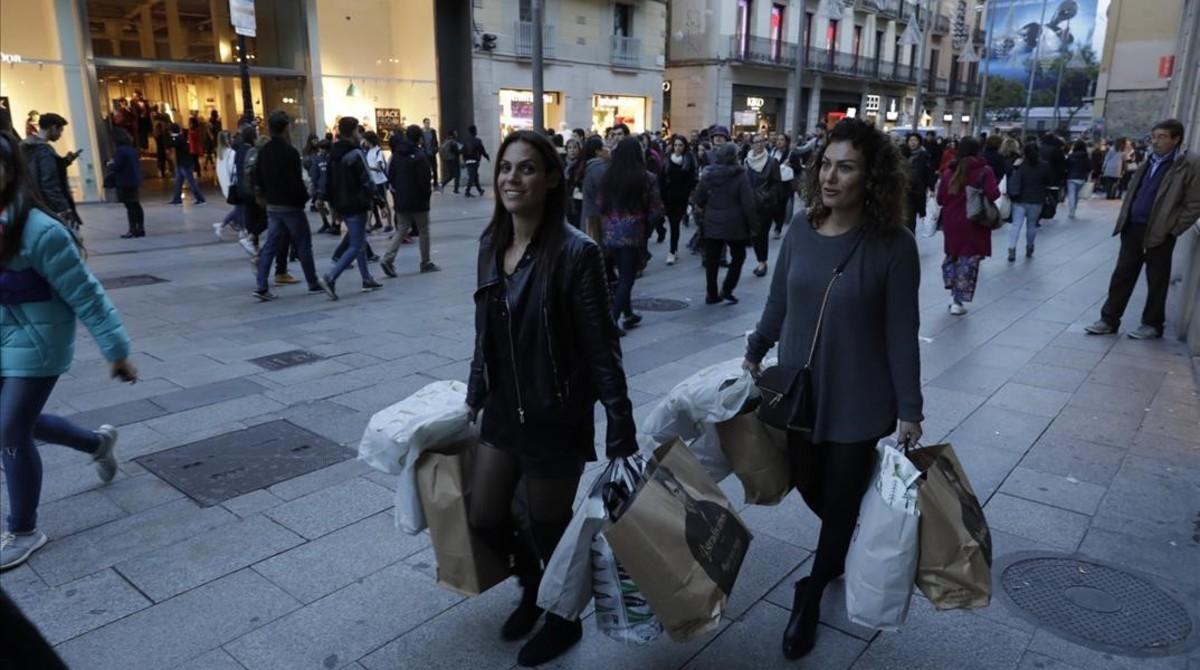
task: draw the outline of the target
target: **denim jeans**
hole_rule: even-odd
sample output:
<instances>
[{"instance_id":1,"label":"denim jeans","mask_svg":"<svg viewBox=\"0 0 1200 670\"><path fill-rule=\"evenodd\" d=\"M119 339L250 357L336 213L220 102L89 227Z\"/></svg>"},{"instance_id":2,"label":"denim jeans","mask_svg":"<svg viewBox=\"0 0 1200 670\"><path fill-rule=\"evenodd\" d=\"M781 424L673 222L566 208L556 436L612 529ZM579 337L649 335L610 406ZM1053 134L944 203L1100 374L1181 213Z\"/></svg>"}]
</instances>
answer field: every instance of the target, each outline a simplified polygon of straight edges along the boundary
<instances>
[{"instance_id":1,"label":"denim jeans","mask_svg":"<svg viewBox=\"0 0 1200 670\"><path fill-rule=\"evenodd\" d=\"M1037 224L1043 207L1043 203L1025 203L1013 202L1012 207L1012 220L1008 248L1015 249L1019 241L1022 224L1026 230L1026 244L1028 248L1034 246L1037 232Z\"/></svg>"},{"instance_id":2,"label":"denim jeans","mask_svg":"<svg viewBox=\"0 0 1200 670\"><path fill-rule=\"evenodd\" d=\"M631 303L631 294L643 253L642 247L610 247L607 251L611 257L618 276L617 285L613 299L612 312L614 321L618 321L622 314L629 316L633 314Z\"/></svg>"},{"instance_id":3,"label":"denim jeans","mask_svg":"<svg viewBox=\"0 0 1200 670\"><path fill-rule=\"evenodd\" d=\"M1069 206L1069 213L1072 217L1075 215L1079 198L1080 189L1084 186L1087 180L1071 179L1067 183L1068 188L1067 195Z\"/></svg>"},{"instance_id":4,"label":"denim jeans","mask_svg":"<svg viewBox=\"0 0 1200 670\"><path fill-rule=\"evenodd\" d=\"M304 275L309 287L317 287L317 277L312 253L311 234L306 216L302 209L287 211L268 211L268 230L266 242L262 246L258 257L257 286L260 291L268 290L268 277L271 266L282 246L289 242L295 247ZM283 259L286 272L286 255Z\"/></svg>"},{"instance_id":5,"label":"denim jeans","mask_svg":"<svg viewBox=\"0 0 1200 670\"><path fill-rule=\"evenodd\" d=\"M466 189L466 194L470 195L472 186L473 187L477 188L481 196L484 192L479 182L479 177L478 173L480 164L477 160L476 162L466 162L466 167L468 175L468 183Z\"/></svg>"},{"instance_id":6,"label":"denim jeans","mask_svg":"<svg viewBox=\"0 0 1200 670\"><path fill-rule=\"evenodd\" d=\"M59 377L33 378L0 377L0 460L3 464L8 496L7 530L11 532L22 533L36 530L37 512L42 482L42 463L34 440L62 445L89 454L94 453L100 445L100 438L95 432L81 428L62 417L41 413Z\"/></svg>"},{"instance_id":7,"label":"denim jeans","mask_svg":"<svg viewBox=\"0 0 1200 670\"><path fill-rule=\"evenodd\" d=\"M192 168L188 167L181 167L177 166L175 170L175 176L174 191L171 203L177 203L182 202L182 185L186 179L193 197L198 204L206 201L195 178Z\"/></svg>"},{"instance_id":8,"label":"denim jeans","mask_svg":"<svg viewBox=\"0 0 1200 670\"><path fill-rule=\"evenodd\" d=\"M225 216L222 221L222 228L227 226L232 227L236 230L242 230L242 205L234 205L232 209Z\"/></svg>"},{"instance_id":9,"label":"denim jeans","mask_svg":"<svg viewBox=\"0 0 1200 670\"><path fill-rule=\"evenodd\" d=\"M364 282L373 280L369 271L366 250L366 233L367 213L345 215L344 221L347 229L348 246L346 251L340 255L337 261L326 276L326 281L335 281L348 266L351 262L355 262L360 272L361 277Z\"/></svg>"}]
</instances>

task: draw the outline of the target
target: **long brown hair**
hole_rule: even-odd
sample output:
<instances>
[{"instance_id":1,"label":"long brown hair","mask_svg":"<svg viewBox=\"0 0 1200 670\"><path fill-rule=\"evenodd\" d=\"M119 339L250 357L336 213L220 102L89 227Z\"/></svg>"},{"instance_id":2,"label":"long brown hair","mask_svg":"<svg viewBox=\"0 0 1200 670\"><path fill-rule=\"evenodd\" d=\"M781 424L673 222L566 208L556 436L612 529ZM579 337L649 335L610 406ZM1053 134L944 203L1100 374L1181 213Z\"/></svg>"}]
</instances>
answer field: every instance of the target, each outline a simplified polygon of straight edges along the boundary
<instances>
[{"instance_id":1,"label":"long brown hair","mask_svg":"<svg viewBox=\"0 0 1200 670\"><path fill-rule=\"evenodd\" d=\"M809 223L815 227L831 212L822 202L819 171L827 149L835 142L848 141L863 153L866 175L863 229L868 233L878 235L893 234L904 228L907 217L907 191L908 177L906 163L894 143L884 134L873 126L855 118L846 118L836 124L827 134L826 140L814 158L803 187L803 199L809 204L807 212Z\"/></svg>"},{"instance_id":2,"label":"long brown hair","mask_svg":"<svg viewBox=\"0 0 1200 670\"><path fill-rule=\"evenodd\" d=\"M536 265L541 272L549 272L560 253L565 234L566 190L565 179L559 177L557 185L547 191L543 209L542 222L536 235ZM517 142L523 142L530 145L540 157L547 174L563 174L563 168L556 149L546 137L539 133L523 130L519 130L509 134L496 152L493 185L498 184L503 157L510 146ZM492 218L482 237L486 239L490 236L489 255L498 261L514 240L514 227L512 216L503 205L499 189L494 187L495 201Z\"/></svg>"},{"instance_id":3,"label":"long brown hair","mask_svg":"<svg viewBox=\"0 0 1200 670\"><path fill-rule=\"evenodd\" d=\"M980 152L980 143L974 137L966 137L959 142L955 161L952 167L953 175L948 187L948 193L957 194L962 190L966 180L971 161L967 159L978 156Z\"/></svg>"}]
</instances>

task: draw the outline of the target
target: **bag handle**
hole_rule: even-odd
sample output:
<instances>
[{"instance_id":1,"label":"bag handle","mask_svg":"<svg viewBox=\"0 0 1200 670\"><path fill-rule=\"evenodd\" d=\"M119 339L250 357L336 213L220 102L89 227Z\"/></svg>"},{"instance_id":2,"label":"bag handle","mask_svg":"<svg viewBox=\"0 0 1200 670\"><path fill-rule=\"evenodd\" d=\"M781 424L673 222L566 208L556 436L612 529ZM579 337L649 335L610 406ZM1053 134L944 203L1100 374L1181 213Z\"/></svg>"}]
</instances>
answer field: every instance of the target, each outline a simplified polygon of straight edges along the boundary
<instances>
[{"instance_id":1,"label":"bag handle","mask_svg":"<svg viewBox=\"0 0 1200 670\"><path fill-rule=\"evenodd\" d=\"M836 281L843 273L848 263L865 236L865 231L860 229L851 248L835 268L832 276L825 289L810 349L805 368L811 369L814 356L823 323L823 319L832 289Z\"/></svg>"}]
</instances>

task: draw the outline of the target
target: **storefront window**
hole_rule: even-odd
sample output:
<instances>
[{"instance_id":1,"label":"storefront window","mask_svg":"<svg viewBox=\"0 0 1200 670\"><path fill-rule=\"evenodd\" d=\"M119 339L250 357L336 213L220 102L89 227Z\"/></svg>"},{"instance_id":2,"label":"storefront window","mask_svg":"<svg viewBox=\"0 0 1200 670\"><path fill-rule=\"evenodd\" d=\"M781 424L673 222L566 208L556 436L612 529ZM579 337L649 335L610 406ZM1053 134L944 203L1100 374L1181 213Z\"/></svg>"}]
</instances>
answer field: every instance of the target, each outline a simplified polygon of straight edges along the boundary
<instances>
[{"instance_id":1,"label":"storefront window","mask_svg":"<svg viewBox=\"0 0 1200 670\"><path fill-rule=\"evenodd\" d=\"M605 130L621 123L627 125L632 133L641 133L646 131L647 111L647 99L643 97L600 94L593 96L592 113L592 131L603 134Z\"/></svg>"},{"instance_id":2,"label":"storefront window","mask_svg":"<svg viewBox=\"0 0 1200 670\"><path fill-rule=\"evenodd\" d=\"M782 90L735 86L733 92L733 118L732 129L734 133L764 133L783 129L782 128L786 92Z\"/></svg>"},{"instance_id":3,"label":"storefront window","mask_svg":"<svg viewBox=\"0 0 1200 670\"><path fill-rule=\"evenodd\" d=\"M501 140L515 130L533 130L533 93L529 90L500 89L498 98L500 106L500 136ZM544 92L543 97L543 118L547 128L558 128L563 120L563 108L560 92Z\"/></svg>"},{"instance_id":4,"label":"storefront window","mask_svg":"<svg viewBox=\"0 0 1200 670\"><path fill-rule=\"evenodd\" d=\"M434 43L433 2L394 2L390 0L356 0L351 3L317 2L318 23L317 36L321 76L320 96L317 100L318 122L325 127L315 132L333 131L339 118L353 115L369 128L377 129L378 119L387 119L389 123L421 124L423 118L430 118L432 125L440 130L437 102L438 98Z\"/></svg>"}]
</instances>

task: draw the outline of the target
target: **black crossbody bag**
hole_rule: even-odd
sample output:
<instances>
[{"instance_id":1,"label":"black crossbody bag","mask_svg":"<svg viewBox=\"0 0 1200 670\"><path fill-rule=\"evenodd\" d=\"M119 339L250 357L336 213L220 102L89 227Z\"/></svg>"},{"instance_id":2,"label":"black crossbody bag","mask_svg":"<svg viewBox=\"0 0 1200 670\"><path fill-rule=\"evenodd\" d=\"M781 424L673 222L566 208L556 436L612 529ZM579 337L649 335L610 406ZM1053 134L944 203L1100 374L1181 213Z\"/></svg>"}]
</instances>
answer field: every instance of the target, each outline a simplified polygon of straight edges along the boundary
<instances>
[{"instance_id":1,"label":"black crossbody bag","mask_svg":"<svg viewBox=\"0 0 1200 670\"><path fill-rule=\"evenodd\" d=\"M860 231L848 253L835 268L824 292L807 360L803 367L778 365L765 369L755 382L763 397L758 409L758 417L763 423L781 430L791 430L811 434L814 425L817 405L812 375L813 361L831 291L865 236L865 232Z\"/></svg>"}]
</instances>

